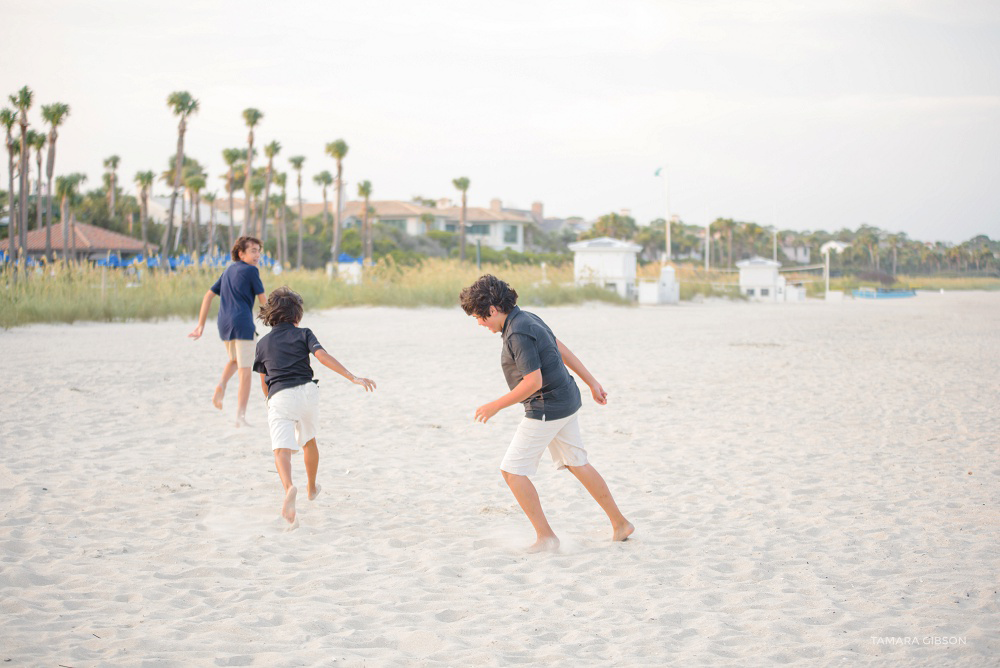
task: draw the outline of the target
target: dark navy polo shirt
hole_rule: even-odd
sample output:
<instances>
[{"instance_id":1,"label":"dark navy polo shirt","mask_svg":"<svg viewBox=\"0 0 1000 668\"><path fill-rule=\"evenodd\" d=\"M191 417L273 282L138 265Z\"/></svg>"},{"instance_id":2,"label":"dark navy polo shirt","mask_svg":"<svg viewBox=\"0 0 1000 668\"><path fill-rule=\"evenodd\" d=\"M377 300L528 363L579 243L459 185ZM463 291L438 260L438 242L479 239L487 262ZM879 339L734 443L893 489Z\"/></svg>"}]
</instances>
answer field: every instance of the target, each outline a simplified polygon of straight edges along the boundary
<instances>
[{"instance_id":1,"label":"dark navy polo shirt","mask_svg":"<svg viewBox=\"0 0 1000 668\"><path fill-rule=\"evenodd\" d=\"M254 340L256 333L253 316L254 302L257 296L264 293L264 288L257 268L241 261L231 263L210 290L221 297L217 321L220 337L223 341L236 340Z\"/></svg>"},{"instance_id":2,"label":"dark navy polo shirt","mask_svg":"<svg viewBox=\"0 0 1000 668\"><path fill-rule=\"evenodd\" d=\"M578 411L582 405L579 388L563 362L554 335L547 325L536 315L526 312L515 306L507 316L502 329L503 346L501 356L501 364L509 389L514 389L525 376L540 368L542 373L542 388L522 402L525 409L525 416L532 419L553 420L568 417Z\"/></svg>"},{"instance_id":3,"label":"dark navy polo shirt","mask_svg":"<svg viewBox=\"0 0 1000 668\"><path fill-rule=\"evenodd\" d=\"M289 323L280 323L273 328L257 342L253 371L264 374L269 398L280 390L299 386L311 382L316 382L310 363L310 355L323 348L310 329L298 327Z\"/></svg>"}]
</instances>

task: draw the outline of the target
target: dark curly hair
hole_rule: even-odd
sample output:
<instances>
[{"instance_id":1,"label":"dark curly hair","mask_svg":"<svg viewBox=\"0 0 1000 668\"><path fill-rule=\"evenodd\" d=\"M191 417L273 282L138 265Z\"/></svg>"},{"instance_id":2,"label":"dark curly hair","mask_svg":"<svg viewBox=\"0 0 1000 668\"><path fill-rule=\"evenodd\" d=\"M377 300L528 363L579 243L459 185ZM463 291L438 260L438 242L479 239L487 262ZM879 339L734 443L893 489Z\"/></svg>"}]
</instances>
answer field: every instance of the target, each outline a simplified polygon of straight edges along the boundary
<instances>
[{"instance_id":1,"label":"dark curly hair","mask_svg":"<svg viewBox=\"0 0 1000 668\"><path fill-rule=\"evenodd\" d=\"M264 324L270 327L283 323L297 324L301 321L304 310L301 296L286 286L274 290L269 294L266 304L260 307L258 316Z\"/></svg>"},{"instance_id":2,"label":"dark curly hair","mask_svg":"<svg viewBox=\"0 0 1000 668\"><path fill-rule=\"evenodd\" d=\"M492 275L488 274L480 277L470 286L463 289L460 294L461 306L467 315L474 315L481 318L488 318L490 314L490 307L494 306L499 311L506 314L511 312L516 305L518 294L508 283Z\"/></svg>"},{"instance_id":3,"label":"dark curly hair","mask_svg":"<svg viewBox=\"0 0 1000 668\"><path fill-rule=\"evenodd\" d=\"M248 236L241 236L236 241L231 251L231 256L234 262L240 260L239 254L246 251L249 244L253 243L262 248L262 244L260 240L254 237Z\"/></svg>"}]
</instances>

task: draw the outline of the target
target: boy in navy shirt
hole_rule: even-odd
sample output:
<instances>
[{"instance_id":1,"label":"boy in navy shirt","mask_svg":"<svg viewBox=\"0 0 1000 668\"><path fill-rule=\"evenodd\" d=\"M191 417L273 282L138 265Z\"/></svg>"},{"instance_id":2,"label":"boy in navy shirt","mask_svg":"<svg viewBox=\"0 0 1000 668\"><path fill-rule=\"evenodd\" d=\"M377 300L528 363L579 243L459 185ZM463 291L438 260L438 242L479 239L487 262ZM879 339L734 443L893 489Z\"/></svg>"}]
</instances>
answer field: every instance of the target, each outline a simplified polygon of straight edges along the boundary
<instances>
[{"instance_id":1,"label":"boy in navy shirt","mask_svg":"<svg viewBox=\"0 0 1000 668\"><path fill-rule=\"evenodd\" d=\"M316 436L318 412L318 381L314 379L309 356L313 354L320 363L368 391L376 389L375 381L353 375L324 349L310 329L297 327L303 315L303 300L298 294L286 287L273 290L258 314L263 323L273 329L258 341L252 369L259 373L268 409L268 421L277 471L285 492L281 515L291 524L295 524L295 504L297 489L292 483L291 468L291 454L302 447L308 482L308 500L314 500L322 489L316 482L319 458Z\"/></svg>"},{"instance_id":2,"label":"boy in navy shirt","mask_svg":"<svg viewBox=\"0 0 1000 668\"><path fill-rule=\"evenodd\" d=\"M529 551L556 551L560 543L546 519L535 488L528 477L536 472L542 454L547 447L558 469L567 469L578 479L606 513L612 524L614 541L624 541L634 532L634 526L621 514L602 476L588 463L577 416L582 404L578 387L567 367L576 373L589 387L596 402L605 406L607 393L576 356L558 339L540 318L516 307L517 293L505 282L491 275L485 275L460 293L461 306L467 314L475 317L478 324L502 336L501 366L511 392L476 409L475 420L485 423L501 410L518 403L524 404L525 414L501 463L501 474L536 531L537 539Z\"/></svg>"},{"instance_id":3,"label":"boy in navy shirt","mask_svg":"<svg viewBox=\"0 0 1000 668\"><path fill-rule=\"evenodd\" d=\"M265 304L264 288L257 267L261 254L261 242L254 237L242 236L234 244L231 253L233 261L204 296L197 327L188 336L197 340L202 334L212 300L216 295L220 296L220 306L217 319L220 337L224 342L229 359L224 367L221 379L215 390L212 401L215 407L221 411L228 381L238 370L239 378L238 401L236 427L246 425L245 415L250 393L251 368L254 352L254 338L256 334L253 318L254 299Z\"/></svg>"}]
</instances>

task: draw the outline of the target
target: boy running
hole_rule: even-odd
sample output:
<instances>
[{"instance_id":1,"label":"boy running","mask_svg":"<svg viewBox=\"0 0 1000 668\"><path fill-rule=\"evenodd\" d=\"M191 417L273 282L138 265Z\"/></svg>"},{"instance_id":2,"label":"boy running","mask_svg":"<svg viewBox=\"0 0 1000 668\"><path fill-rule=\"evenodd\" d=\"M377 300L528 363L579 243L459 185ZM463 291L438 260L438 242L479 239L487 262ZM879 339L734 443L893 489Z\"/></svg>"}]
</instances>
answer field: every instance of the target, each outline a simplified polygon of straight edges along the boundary
<instances>
[{"instance_id":1,"label":"boy running","mask_svg":"<svg viewBox=\"0 0 1000 668\"><path fill-rule=\"evenodd\" d=\"M310 329L297 327L303 315L303 300L298 294L286 287L272 291L258 316L272 330L258 341L252 369L259 373L268 411L268 421L277 471L285 492L281 513L287 522L294 525L297 488L292 484L291 455L302 447L308 483L308 500L314 500L322 489L316 482L319 458L316 436L318 413L318 381L314 379L309 357L312 353L320 363L368 391L376 389L376 382L352 374L323 348Z\"/></svg>"},{"instance_id":2,"label":"boy running","mask_svg":"<svg viewBox=\"0 0 1000 668\"><path fill-rule=\"evenodd\" d=\"M561 469L566 468L578 479L606 513L612 524L614 541L624 541L633 533L634 527L620 512L603 478L588 462L579 427L578 412L582 405L579 390L567 367L578 375L589 387L596 402L605 406L607 393L581 362L536 315L522 311L516 306L517 294L507 283L491 275L485 275L459 294L463 310L491 332L502 334L501 366L511 392L476 409L475 420L485 423L499 411L517 403L523 403L525 414L501 463L501 474L535 529L538 540L529 548L533 552L558 550L559 542L544 514L535 488L528 477L535 473L543 451L548 448L555 464Z\"/></svg>"},{"instance_id":3,"label":"boy running","mask_svg":"<svg viewBox=\"0 0 1000 668\"><path fill-rule=\"evenodd\" d=\"M236 427L247 425L245 417L251 386L251 368L254 352L254 339L256 332L253 320L253 307L255 298L263 305L265 301L264 289L257 266L261 256L261 242L254 237L242 236L235 243L231 252L233 261L204 296L200 311L198 325L188 336L196 340L202 335L212 300L216 295L220 296L220 306L217 318L220 337L224 342L229 359L224 367L221 379L215 390L212 401L215 408L222 410L227 383L237 371L239 376L238 399Z\"/></svg>"}]
</instances>

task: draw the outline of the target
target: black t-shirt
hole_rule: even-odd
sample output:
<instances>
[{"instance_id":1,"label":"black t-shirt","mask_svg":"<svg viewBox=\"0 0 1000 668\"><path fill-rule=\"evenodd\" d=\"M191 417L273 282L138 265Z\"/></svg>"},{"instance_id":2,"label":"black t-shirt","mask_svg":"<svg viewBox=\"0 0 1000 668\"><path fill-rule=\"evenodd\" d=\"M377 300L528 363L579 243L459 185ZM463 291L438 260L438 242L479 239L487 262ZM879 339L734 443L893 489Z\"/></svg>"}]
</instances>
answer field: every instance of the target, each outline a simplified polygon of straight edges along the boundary
<instances>
[{"instance_id":1,"label":"black t-shirt","mask_svg":"<svg viewBox=\"0 0 1000 668\"><path fill-rule=\"evenodd\" d=\"M514 389L525 376L540 368L542 373L542 388L522 403L525 408L525 416L534 419L554 420L567 417L579 410L582 404L579 388L563 362L554 335L547 325L536 315L526 312L515 306L506 318L502 331L503 347L501 357L501 365L509 388Z\"/></svg>"},{"instance_id":2,"label":"black t-shirt","mask_svg":"<svg viewBox=\"0 0 1000 668\"><path fill-rule=\"evenodd\" d=\"M253 371L264 374L269 398L282 389L291 388L310 382L315 382L310 362L310 355L323 348L310 329L298 327L289 323L279 323L257 342Z\"/></svg>"}]
</instances>

